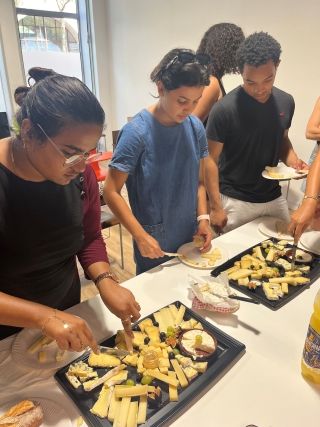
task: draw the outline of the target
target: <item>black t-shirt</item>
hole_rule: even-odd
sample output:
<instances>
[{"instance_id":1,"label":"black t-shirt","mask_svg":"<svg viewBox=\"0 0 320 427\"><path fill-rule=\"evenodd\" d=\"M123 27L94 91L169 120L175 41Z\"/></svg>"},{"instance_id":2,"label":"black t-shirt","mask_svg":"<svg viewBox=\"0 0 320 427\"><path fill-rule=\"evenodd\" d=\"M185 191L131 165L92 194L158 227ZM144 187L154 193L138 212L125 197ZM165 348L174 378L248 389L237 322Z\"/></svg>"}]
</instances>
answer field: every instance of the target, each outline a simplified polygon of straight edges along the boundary
<instances>
[{"instance_id":1,"label":"black t-shirt","mask_svg":"<svg viewBox=\"0 0 320 427\"><path fill-rule=\"evenodd\" d=\"M0 291L15 296L64 310L80 301L80 283L76 265L75 255L83 245L83 214L82 201L80 197L81 188L78 177L69 184L64 186L48 181L40 182L26 181L18 177L0 163ZM17 328L0 325L0 339L16 332Z\"/></svg>"},{"instance_id":2,"label":"black t-shirt","mask_svg":"<svg viewBox=\"0 0 320 427\"><path fill-rule=\"evenodd\" d=\"M278 163L285 130L290 128L295 106L292 96L274 87L271 95L266 103L260 103L250 96L239 86L214 105L210 113L206 130L208 139L222 143L223 147L219 160L220 193L230 197L249 202L264 203L275 199L281 195L281 189L278 181L265 179L261 174L266 166L276 166Z\"/></svg>"}]
</instances>

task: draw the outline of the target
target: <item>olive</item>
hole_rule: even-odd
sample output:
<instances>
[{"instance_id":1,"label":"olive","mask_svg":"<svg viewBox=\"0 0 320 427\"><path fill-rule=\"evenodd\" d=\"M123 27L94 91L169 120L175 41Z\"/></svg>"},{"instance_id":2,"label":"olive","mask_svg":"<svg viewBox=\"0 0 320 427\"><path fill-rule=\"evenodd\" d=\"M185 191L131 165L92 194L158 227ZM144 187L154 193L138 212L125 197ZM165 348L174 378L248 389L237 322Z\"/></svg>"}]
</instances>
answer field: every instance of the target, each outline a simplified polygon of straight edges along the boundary
<instances>
[{"instance_id":1,"label":"olive","mask_svg":"<svg viewBox=\"0 0 320 427\"><path fill-rule=\"evenodd\" d=\"M171 352L169 352L168 356L170 360L175 358L175 355L173 351Z\"/></svg>"},{"instance_id":2,"label":"olive","mask_svg":"<svg viewBox=\"0 0 320 427\"><path fill-rule=\"evenodd\" d=\"M148 407L149 406L154 409L158 409L160 407L162 400L162 392L160 388L161 387L157 387L155 391L155 393L148 393L147 399L148 403Z\"/></svg>"},{"instance_id":3,"label":"olive","mask_svg":"<svg viewBox=\"0 0 320 427\"><path fill-rule=\"evenodd\" d=\"M167 337L165 332L161 332L160 334L160 338L162 342L165 341L166 337Z\"/></svg>"},{"instance_id":4,"label":"olive","mask_svg":"<svg viewBox=\"0 0 320 427\"><path fill-rule=\"evenodd\" d=\"M155 379L153 379L151 383L150 384L150 385L155 387L159 387L160 385L159 381Z\"/></svg>"},{"instance_id":5,"label":"olive","mask_svg":"<svg viewBox=\"0 0 320 427\"><path fill-rule=\"evenodd\" d=\"M148 344L150 342L150 338L149 337L145 337L144 340L144 344Z\"/></svg>"},{"instance_id":6,"label":"olive","mask_svg":"<svg viewBox=\"0 0 320 427\"><path fill-rule=\"evenodd\" d=\"M128 379L125 384L128 386L135 386L135 383L133 379Z\"/></svg>"},{"instance_id":7,"label":"olive","mask_svg":"<svg viewBox=\"0 0 320 427\"><path fill-rule=\"evenodd\" d=\"M159 325L160 324L156 321L153 322L154 326L158 327Z\"/></svg>"},{"instance_id":8,"label":"olive","mask_svg":"<svg viewBox=\"0 0 320 427\"><path fill-rule=\"evenodd\" d=\"M136 378L136 382L139 383L141 382L143 375L141 373L137 373Z\"/></svg>"}]
</instances>

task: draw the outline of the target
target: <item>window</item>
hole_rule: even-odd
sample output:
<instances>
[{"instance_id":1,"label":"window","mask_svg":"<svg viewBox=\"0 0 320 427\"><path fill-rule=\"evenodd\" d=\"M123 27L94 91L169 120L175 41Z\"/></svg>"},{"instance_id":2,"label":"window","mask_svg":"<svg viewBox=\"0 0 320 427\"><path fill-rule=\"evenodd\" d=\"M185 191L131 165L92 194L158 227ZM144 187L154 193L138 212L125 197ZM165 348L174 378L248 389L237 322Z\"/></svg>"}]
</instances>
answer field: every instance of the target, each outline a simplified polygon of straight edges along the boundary
<instances>
[{"instance_id":1,"label":"window","mask_svg":"<svg viewBox=\"0 0 320 427\"><path fill-rule=\"evenodd\" d=\"M25 72L26 76L31 67L38 66L53 69L59 73L77 77L83 81L93 90L90 56L90 46L88 45L87 24L86 14L87 14L86 0L15 0L20 40L23 58Z\"/></svg>"}]
</instances>

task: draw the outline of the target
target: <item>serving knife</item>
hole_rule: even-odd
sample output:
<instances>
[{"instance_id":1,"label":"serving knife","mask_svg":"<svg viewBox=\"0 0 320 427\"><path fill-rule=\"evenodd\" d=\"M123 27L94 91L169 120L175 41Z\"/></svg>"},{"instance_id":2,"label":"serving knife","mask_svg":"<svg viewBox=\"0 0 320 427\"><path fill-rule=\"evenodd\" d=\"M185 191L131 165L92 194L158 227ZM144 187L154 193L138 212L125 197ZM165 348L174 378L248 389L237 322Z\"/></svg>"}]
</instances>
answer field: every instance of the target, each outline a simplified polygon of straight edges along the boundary
<instances>
[{"instance_id":1,"label":"serving knife","mask_svg":"<svg viewBox=\"0 0 320 427\"><path fill-rule=\"evenodd\" d=\"M251 298L245 297L240 296L231 294L231 295L227 296L231 299L247 302L256 304L260 304L261 303L257 300Z\"/></svg>"},{"instance_id":2,"label":"serving knife","mask_svg":"<svg viewBox=\"0 0 320 427\"><path fill-rule=\"evenodd\" d=\"M179 253L165 252L164 253L165 255L171 257L179 257L183 255Z\"/></svg>"},{"instance_id":3,"label":"serving knife","mask_svg":"<svg viewBox=\"0 0 320 427\"><path fill-rule=\"evenodd\" d=\"M115 355L121 357L123 357L129 355L130 353L129 351L122 349L120 349L109 347L99 345L98 348L100 352L100 353L104 354Z\"/></svg>"}]
</instances>

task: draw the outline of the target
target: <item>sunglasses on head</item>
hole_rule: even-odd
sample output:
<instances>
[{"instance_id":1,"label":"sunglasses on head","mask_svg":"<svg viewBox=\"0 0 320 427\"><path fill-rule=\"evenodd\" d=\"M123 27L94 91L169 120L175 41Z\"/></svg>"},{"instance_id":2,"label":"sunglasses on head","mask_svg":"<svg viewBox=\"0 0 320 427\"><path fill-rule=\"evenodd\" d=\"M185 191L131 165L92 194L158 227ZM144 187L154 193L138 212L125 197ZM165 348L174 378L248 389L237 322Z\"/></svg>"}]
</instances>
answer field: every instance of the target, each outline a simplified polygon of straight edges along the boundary
<instances>
[{"instance_id":1,"label":"sunglasses on head","mask_svg":"<svg viewBox=\"0 0 320 427\"><path fill-rule=\"evenodd\" d=\"M191 52L179 52L165 67L164 69L165 71L169 69L172 65L178 62L185 64L194 63L198 63L203 66L208 66L210 62L210 58L209 55L200 53L201 54L195 54Z\"/></svg>"}]
</instances>

